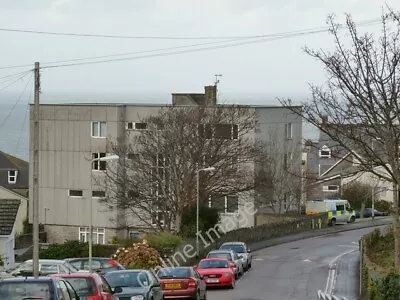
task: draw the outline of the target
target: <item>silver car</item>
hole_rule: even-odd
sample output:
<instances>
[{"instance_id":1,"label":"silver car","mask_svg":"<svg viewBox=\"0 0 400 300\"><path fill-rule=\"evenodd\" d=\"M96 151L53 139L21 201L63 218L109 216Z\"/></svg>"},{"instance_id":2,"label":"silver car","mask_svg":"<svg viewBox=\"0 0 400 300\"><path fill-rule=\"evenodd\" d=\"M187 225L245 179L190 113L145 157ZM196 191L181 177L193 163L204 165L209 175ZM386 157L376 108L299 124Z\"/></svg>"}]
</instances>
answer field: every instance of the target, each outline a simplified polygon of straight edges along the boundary
<instances>
[{"instance_id":1,"label":"silver car","mask_svg":"<svg viewBox=\"0 0 400 300\"><path fill-rule=\"evenodd\" d=\"M206 257L207 258L224 258L231 262L235 263L236 266L235 271L235 278L239 278L244 272L243 262L236 252L232 250L211 250Z\"/></svg>"},{"instance_id":2,"label":"silver car","mask_svg":"<svg viewBox=\"0 0 400 300\"><path fill-rule=\"evenodd\" d=\"M39 273L44 276L46 275L62 273L73 273L78 271L74 266L63 260L41 259L39 259ZM33 260L27 260L19 265L16 269L10 272L11 275L16 276L24 276L24 274L29 274L33 272Z\"/></svg>"},{"instance_id":3,"label":"silver car","mask_svg":"<svg viewBox=\"0 0 400 300\"><path fill-rule=\"evenodd\" d=\"M243 263L244 269L246 272L252 265L252 256L251 251L245 243L241 242L228 242L226 243L225 243L220 246L220 250L232 250L236 252L241 259Z\"/></svg>"}]
</instances>

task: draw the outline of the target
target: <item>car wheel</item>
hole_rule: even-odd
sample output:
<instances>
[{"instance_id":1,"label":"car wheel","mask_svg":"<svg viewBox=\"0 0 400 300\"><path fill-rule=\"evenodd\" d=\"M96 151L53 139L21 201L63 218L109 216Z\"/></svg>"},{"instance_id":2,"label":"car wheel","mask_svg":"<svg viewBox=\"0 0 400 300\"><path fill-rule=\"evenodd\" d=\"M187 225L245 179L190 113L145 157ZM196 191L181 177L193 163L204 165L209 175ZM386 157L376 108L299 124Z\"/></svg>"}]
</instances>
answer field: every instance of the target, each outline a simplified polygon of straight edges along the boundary
<instances>
[{"instance_id":1,"label":"car wheel","mask_svg":"<svg viewBox=\"0 0 400 300\"><path fill-rule=\"evenodd\" d=\"M350 220L350 223L354 223L355 222L355 218L353 215Z\"/></svg>"},{"instance_id":2,"label":"car wheel","mask_svg":"<svg viewBox=\"0 0 400 300\"><path fill-rule=\"evenodd\" d=\"M235 287L235 280L233 280L231 285L230 288L230 289L234 289Z\"/></svg>"},{"instance_id":3,"label":"car wheel","mask_svg":"<svg viewBox=\"0 0 400 300\"><path fill-rule=\"evenodd\" d=\"M330 222L331 227L332 226L335 226L336 224L336 219L334 218L332 218Z\"/></svg>"}]
</instances>

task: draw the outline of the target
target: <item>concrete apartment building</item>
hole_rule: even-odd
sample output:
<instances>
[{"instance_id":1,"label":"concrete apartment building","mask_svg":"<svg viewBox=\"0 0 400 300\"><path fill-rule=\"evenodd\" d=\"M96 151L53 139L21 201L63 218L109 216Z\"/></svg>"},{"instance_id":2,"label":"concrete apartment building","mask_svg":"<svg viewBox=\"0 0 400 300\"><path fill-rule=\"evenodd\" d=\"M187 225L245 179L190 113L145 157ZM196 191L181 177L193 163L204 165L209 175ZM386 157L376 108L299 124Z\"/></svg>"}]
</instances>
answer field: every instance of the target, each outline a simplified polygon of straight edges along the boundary
<instances>
[{"instance_id":1,"label":"concrete apartment building","mask_svg":"<svg viewBox=\"0 0 400 300\"><path fill-rule=\"evenodd\" d=\"M76 240L87 241L89 232L89 220L90 198L93 197L93 221L94 243L107 243L116 235L123 237L140 233L142 229L136 225L135 220L127 220L124 212L111 210L95 200L105 196L105 192L102 187L95 184L105 177L104 171L111 162L91 163L92 158L108 155L107 143L109 139L115 140L119 137L124 136L127 130L142 130L146 125L141 122L144 118L156 114L161 108L169 105L143 104L120 104L116 103L98 104L41 104L40 109L39 190L40 205L39 212L40 223L45 225L49 243L62 242L66 240ZM279 134L283 143L292 143L298 147L297 153L301 154L302 126L302 120L287 109L279 106L250 106L256 113L259 125L254 134L255 139L267 141L271 138L272 129ZM216 96L215 86L205 87L205 93L197 94L172 94L172 105L207 105L215 102ZM33 143L32 138L34 113L32 105L30 116L30 171L33 165ZM238 216L228 211L221 213L223 220L227 218L237 218ZM246 197L238 199L238 209L246 201L255 201ZM33 176L30 176L30 189L32 189ZM32 210L30 205L30 220L32 220ZM254 226L254 219L247 225Z\"/></svg>"}]
</instances>

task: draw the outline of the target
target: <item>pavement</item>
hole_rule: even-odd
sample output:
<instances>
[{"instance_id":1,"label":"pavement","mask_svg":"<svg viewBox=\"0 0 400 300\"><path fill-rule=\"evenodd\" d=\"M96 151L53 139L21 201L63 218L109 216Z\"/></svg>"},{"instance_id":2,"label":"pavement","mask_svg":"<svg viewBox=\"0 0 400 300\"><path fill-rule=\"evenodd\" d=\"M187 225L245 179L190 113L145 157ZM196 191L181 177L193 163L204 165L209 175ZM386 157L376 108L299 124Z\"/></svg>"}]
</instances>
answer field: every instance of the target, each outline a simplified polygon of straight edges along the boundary
<instances>
[{"instance_id":1,"label":"pavement","mask_svg":"<svg viewBox=\"0 0 400 300\"><path fill-rule=\"evenodd\" d=\"M239 279L234 290L208 290L208 300L310 300L317 299L317 291L320 290L325 293L337 296L344 296L349 300L357 300L359 291L359 239L374 229L373 227L386 225L390 222L390 218L383 219L336 226L318 231L318 235L313 236L309 233L303 233L280 239L281 244L277 244L279 239L270 240L271 245L257 251L253 252L253 267Z\"/></svg>"}]
</instances>

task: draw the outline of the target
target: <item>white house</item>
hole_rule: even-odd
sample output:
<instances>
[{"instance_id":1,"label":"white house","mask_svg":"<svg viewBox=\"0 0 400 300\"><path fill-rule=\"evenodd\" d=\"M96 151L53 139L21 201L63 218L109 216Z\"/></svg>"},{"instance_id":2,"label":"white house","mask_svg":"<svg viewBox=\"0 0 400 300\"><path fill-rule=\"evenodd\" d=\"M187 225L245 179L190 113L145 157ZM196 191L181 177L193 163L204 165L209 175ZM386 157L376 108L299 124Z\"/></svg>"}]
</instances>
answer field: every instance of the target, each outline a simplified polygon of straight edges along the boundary
<instances>
[{"instance_id":1,"label":"white house","mask_svg":"<svg viewBox=\"0 0 400 300\"><path fill-rule=\"evenodd\" d=\"M14 250L15 242L14 244L16 230L15 221L17 217L21 201L17 199L1 199L0 202L0 255L4 264L4 269L8 269L14 266L15 260Z\"/></svg>"}]
</instances>

